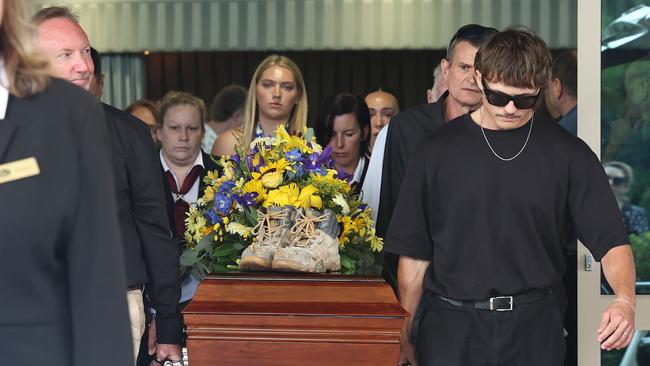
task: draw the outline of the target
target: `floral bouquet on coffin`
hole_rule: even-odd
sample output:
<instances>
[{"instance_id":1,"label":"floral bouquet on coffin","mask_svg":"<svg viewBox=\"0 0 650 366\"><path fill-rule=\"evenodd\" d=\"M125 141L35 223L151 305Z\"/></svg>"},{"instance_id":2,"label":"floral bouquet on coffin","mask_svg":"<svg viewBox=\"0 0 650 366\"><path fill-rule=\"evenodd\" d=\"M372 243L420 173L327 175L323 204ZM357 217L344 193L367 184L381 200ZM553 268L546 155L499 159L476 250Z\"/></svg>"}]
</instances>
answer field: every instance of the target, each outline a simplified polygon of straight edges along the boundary
<instances>
[{"instance_id":1,"label":"floral bouquet on coffin","mask_svg":"<svg viewBox=\"0 0 650 366\"><path fill-rule=\"evenodd\" d=\"M191 269L202 278L208 273L235 271L243 269L321 272L332 270L348 274L380 274L382 239L376 236L370 210L350 186L344 173L335 171L329 148L322 149L316 142L311 129L307 130L304 137L291 135L281 126L274 137L259 138L253 141L248 152L239 145L232 157L221 157L222 175L210 171L205 178L206 188L196 205L191 207L186 222L185 238L187 243L181 256L181 265L186 269Z\"/></svg>"}]
</instances>

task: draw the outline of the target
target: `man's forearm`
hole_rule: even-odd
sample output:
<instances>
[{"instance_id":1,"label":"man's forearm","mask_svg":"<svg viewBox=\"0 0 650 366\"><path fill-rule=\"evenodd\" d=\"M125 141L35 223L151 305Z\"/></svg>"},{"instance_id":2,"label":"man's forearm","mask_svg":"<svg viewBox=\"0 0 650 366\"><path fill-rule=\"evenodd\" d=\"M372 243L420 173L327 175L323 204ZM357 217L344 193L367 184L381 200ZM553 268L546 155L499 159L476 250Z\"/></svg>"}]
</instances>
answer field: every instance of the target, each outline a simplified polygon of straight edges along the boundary
<instances>
[{"instance_id":1,"label":"man's forearm","mask_svg":"<svg viewBox=\"0 0 650 366\"><path fill-rule=\"evenodd\" d=\"M398 290L400 298L400 303L402 307L412 315L415 314L418 305L422 294L422 288L424 276L430 262L413 258L401 256L399 260L398 271Z\"/></svg>"},{"instance_id":2,"label":"man's forearm","mask_svg":"<svg viewBox=\"0 0 650 366\"><path fill-rule=\"evenodd\" d=\"M613 248L603 257L601 262L605 276L615 293L617 298L630 302L631 306L635 306L635 289L636 273L634 260L630 245L622 245Z\"/></svg>"}]
</instances>

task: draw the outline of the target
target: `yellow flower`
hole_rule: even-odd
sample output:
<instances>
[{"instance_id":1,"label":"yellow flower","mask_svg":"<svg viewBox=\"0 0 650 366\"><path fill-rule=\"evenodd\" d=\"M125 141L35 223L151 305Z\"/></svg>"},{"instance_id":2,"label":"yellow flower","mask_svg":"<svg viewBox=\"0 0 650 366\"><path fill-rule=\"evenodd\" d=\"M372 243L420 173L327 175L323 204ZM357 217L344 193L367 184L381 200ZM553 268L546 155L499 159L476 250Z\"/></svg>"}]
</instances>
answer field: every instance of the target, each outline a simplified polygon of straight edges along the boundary
<instances>
[{"instance_id":1,"label":"yellow flower","mask_svg":"<svg viewBox=\"0 0 650 366\"><path fill-rule=\"evenodd\" d=\"M300 191L296 183L290 183L289 185L285 185L271 191L269 191L266 199L263 205L266 207L274 205L279 206L284 206L293 205L297 199L299 195Z\"/></svg>"},{"instance_id":2,"label":"yellow flower","mask_svg":"<svg viewBox=\"0 0 650 366\"><path fill-rule=\"evenodd\" d=\"M263 183L259 180L255 179L249 181L244 184L243 189L243 193L257 193L256 202L259 203L264 201L266 196L266 190L263 185Z\"/></svg>"},{"instance_id":3,"label":"yellow flower","mask_svg":"<svg viewBox=\"0 0 650 366\"><path fill-rule=\"evenodd\" d=\"M226 231L231 234L237 234L241 236L246 239L250 236L251 232L251 228L236 222L231 222L226 225Z\"/></svg>"},{"instance_id":4,"label":"yellow flower","mask_svg":"<svg viewBox=\"0 0 650 366\"><path fill-rule=\"evenodd\" d=\"M282 145L285 153L295 148L299 149L301 152L310 154L313 153L313 149L307 146L305 139L294 135L290 135L286 130L282 124L276 130L276 138L274 144L275 147Z\"/></svg>"},{"instance_id":5,"label":"yellow flower","mask_svg":"<svg viewBox=\"0 0 650 366\"><path fill-rule=\"evenodd\" d=\"M227 180L231 180L235 175L235 170L234 163L230 161L226 163L225 162L223 169L223 175Z\"/></svg>"},{"instance_id":6,"label":"yellow flower","mask_svg":"<svg viewBox=\"0 0 650 366\"><path fill-rule=\"evenodd\" d=\"M282 158L277 161L269 163L267 165L260 168L260 172L256 172L250 173L254 179L260 179L265 187L270 188L276 188L282 183L285 170L288 168L289 164L286 159Z\"/></svg>"},{"instance_id":7,"label":"yellow flower","mask_svg":"<svg viewBox=\"0 0 650 366\"><path fill-rule=\"evenodd\" d=\"M200 204L212 202L214 201L215 189L211 186L207 186L204 191L204 195L198 200Z\"/></svg>"},{"instance_id":8,"label":"yellow flower","mask_svg":"<svg viewBox=\"0 0 650 366\"><path fill-rule=\"evenodd\" d=\"M339 223L343 224L343 229L339 236L339 244L342 245L349 243L349 236L355 232L354 225L350 216L338 216L337 218Z\"/></svg>"},{"instance_id":9,"label":"yellow flower","mask_svg":"<svg viewBox=\"0 0 650 366\"><path fill-rule=\"evenodd\" d=\"M318 193L318 189L312 185L307 185L302 189L298 198L297 204L293 204L297 207L309 208L312 207L317 209L321 209L323 205L322 204L322 198L314 193Z\"/></svg>"},{"instance_id":10,"label":"yellow flower","mask_svg":"<svg viewBox=\"0 0 650 366\"><path fill-rule=\"evenodd\" d=\"M371 250L376 252L380 252L383 248L383 239L375 235L374 230L373 228L372 233L372 234L366 241L370 243Z\"/></svg>"},{"instance_id":11,"label":"yellow flower","mask_svg":"<svg viewBox=\"0 0 650 366\"><path fill-rule=\"evenodd\" d=\"M291 183L287 185L281 186L277 189L270 191L264 204L265 208L272 205L279 206L286 206L291 205L297 207L309 208L311 207L319 209L322 208L322 198L314 193L318 192L317 188L311 185L306 186L301 190L296 183Z\"/></svg>"},{"instance_id":12,"label":"yellow flower","mask_svg":"<svg viewBox=\"0 0 650 366\"><path fill-rule=\"evenodd\" d=\"M219 177L218 172L215 170L211 170L206 173L206 180L210 181L211 183L209 184L213 184Z\"/></svg>"},{"instance_id":13,"label":"yellow flower","mask_svg":"<svg viewBox=\"0 0 650 366\"><path fill-rule=\"evenodd\" d=\"M264 186L268 188L276 188L282 183L283 179L283 174L278 172L270 172L261 176L261 181Z\"/></svg>"}]
</instances>

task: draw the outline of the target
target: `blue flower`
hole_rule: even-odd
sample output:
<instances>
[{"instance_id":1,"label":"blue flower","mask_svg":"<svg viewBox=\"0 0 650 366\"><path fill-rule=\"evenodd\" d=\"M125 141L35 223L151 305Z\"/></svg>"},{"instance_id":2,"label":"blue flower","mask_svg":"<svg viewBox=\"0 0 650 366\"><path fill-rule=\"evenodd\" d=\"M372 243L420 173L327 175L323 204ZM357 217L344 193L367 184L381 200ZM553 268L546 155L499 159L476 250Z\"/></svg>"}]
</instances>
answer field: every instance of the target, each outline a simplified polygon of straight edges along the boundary
<instances>
[{"instance_id":1,"label":"blue flower","mask_svg":"<svg viewBox=\"0 0 650 366\"><path fill-rule=\"evenodd\" d=\"M210 208L212 209L207 210L206 215L207 216L206 219L208 219L212 226L218 223L222 223L223 222L221 216L220 217L214 208Z\"/></svg>"},{"instance_id":2,"label":"blue flower","mask_svg":"<svg viewBox=\"0 0 650 366\"><path fill-rule=\"evenodd\" d=\"M214 207L217 212L222 215L228 215L230 212L230 210L232 202L232 197L228 194L219 194L215 196L214 205Z\"/></svg>"},{"instance_id":3,"label":"blue flower","mask_svg":"<svg viewBox=\"0 0 650 366\"><path fill-rule=\"evenodd\" d=\"M285 156L286 159L291 162L297 162L302 160L302 154L300 150L301 149L295 148L286 153Z\"/></svg>"}]
</instances>

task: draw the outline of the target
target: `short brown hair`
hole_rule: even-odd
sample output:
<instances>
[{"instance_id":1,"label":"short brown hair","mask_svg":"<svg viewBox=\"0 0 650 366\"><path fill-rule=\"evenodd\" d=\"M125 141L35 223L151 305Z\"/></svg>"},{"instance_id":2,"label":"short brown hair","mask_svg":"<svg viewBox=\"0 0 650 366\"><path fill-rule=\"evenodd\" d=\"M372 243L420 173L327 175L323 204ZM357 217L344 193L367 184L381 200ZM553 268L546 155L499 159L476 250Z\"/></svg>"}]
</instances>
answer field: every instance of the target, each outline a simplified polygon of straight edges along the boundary
<instances>
[{"instance_id":1,"label":"short brown hair","mask_svg":"<svg viewBox=\"0 0 650 366\"><path fill-rule=\"evenodd\" d=\"M577 98L577 55L575 50L569 50L561 53L553 60L552 73L552 79L558 78L566 90L564 91L572 98Z\"/></svg>"},{"instance_id":2,"label":"short brown hair","mask_svg":"<svg viewBox=\"0 0 650 366\"><path fill-rule=\"evenodd\" d=\"M200 119L201 130L204 130L206 110L204 102L199 98L189 93L181 91L170 91L158 102L157 107L159 123L161 127L164 125L164 118L167 111L172 107L179 105L189 105L194 107L198 110Z\"/></svg>"},{"instance_id":3,"label":"short brown hair","mask_svg":"<svg viewBox=\"0 0 650 366\"><path fill-rule=\"evenodd\" d=\"M246 99L247 91L242 85L233 84L225 87L215 95L209 110L209 114L208 119L219 122L227 120L238 110L243 109Z\"/></svg>"},{"instance_id":4,"label":"short brown hair","mask_svg":"<svg viewBox=\"0 0 650 366\"><path fill-rule=\"evenodd\" d=\"M479 48L475 58L475 69L479 70L486 81L495 82L501 82L509 86L521 88L539 88L543 90L550 78L551 68L551 56L545 41L525 27L519 26L509 28L495 35Z\"/></svg>"},{"instance_id":5,"label":"short brown hair","mask_svg":"<svg viewBox=\"0 0 650 366\"><path fill-rule=\"evenodd\" d=\"M48 20L56 18L65 18L71 20L76 23L79 24L78 18L69 8L61 6L53 6L42 9L32 16L32 23L38 26Z\"/></svg>"},{"instance_id":6,"label":"short brown hair","mask_svg":"<svg viewBox=\"0 0 650 366\"><path fill-rule=\"evenodd\" d=\"M156 120L156 125L159 125L160 116L159 118L158 113L156 106L156 103L150 100L146 99L139 99L132 103L126 107L125 111L131 114L138 108L144 108L150 111Z\"/></svg>"}]
</instances>

